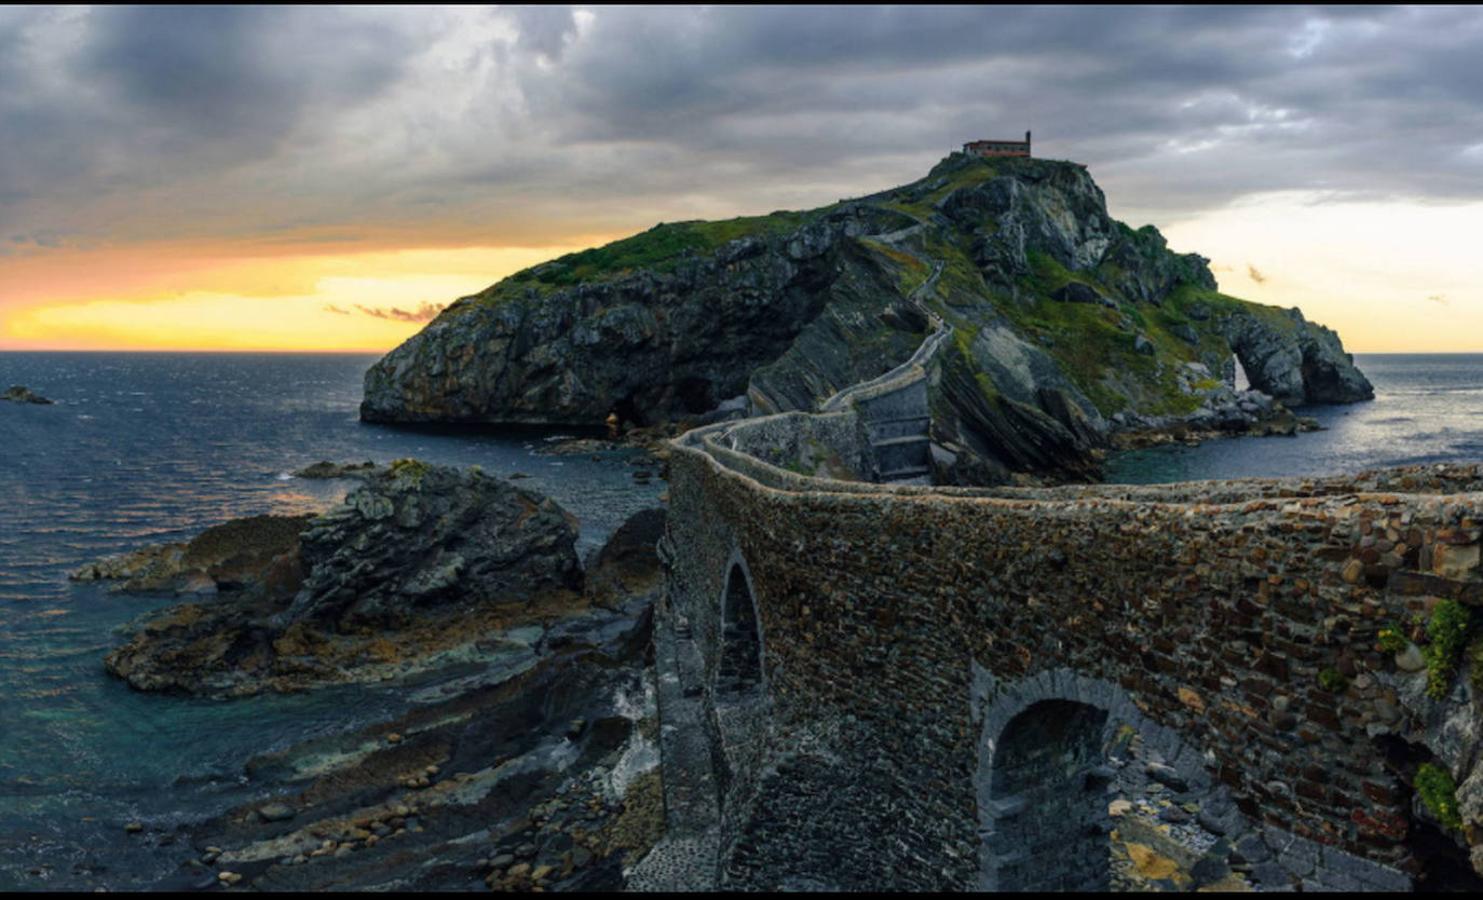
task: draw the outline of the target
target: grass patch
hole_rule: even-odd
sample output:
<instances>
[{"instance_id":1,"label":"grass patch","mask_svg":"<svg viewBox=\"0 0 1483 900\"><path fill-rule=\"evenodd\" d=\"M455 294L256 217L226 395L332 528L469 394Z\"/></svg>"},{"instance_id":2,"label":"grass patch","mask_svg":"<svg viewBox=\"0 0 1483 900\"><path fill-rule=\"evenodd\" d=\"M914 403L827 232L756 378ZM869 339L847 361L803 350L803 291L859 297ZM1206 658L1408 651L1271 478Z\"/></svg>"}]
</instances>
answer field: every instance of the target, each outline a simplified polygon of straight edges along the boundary
<instances>
[{"instance_id":1,"label":"grass patch","mask_svg":"<svg viewBox=\"0 0 1483 900\"><path fill-rule=\"evenodd\" d=\"M679 261L689 256L707 254L738 238L792 233L810 221L820 210L800 212L781 211L762 216L742 217L719 221L691 221L656 225L648 230L603 246L573 253L512 275L508 280L516 284L538 283L555 287L564 287L583 282L606 280L641 269L664 272L672 270Z\"/></svg>"},{"instance_id":2,"label":"grass patch","mask_svg":"<svg viewBox=\"0 0 1483 900\"><path fill-rule=\"evenodd\" d=\"M714 221L700 220L660 224L638 234L598 247L576 252L514 273L484 291L452 303L444 314L459 315L473 309L503 304L530 296L540 297L577 284L608 281L641 270L669 273L684 259L707 255L740 238L781 236L791 234L831 210L833 206L805 211L779 211L765 215Z\"/></svg>"},{"instance_id":3,"label":"grass patch","mask_svg":"<svg viewBox=\"0 0 1483 900\"><path fill-rule=\"evenodd\" d=\"M880 241L869 238L861 238L860 243L874 253L888 260L887 266L894 274L897 287L903 297L908 297L930 278L932 270L931 265L914 255L891 246Z\"/></svg>"}]
</instances>

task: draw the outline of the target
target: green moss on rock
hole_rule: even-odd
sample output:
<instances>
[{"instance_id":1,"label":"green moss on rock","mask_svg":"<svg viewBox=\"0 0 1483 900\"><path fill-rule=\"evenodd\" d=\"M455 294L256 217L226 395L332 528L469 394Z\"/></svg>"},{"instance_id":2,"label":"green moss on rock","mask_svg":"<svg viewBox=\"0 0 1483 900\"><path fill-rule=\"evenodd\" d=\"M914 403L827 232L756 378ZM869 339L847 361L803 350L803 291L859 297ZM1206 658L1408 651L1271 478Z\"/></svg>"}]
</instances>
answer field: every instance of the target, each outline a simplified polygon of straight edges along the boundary
<instances>
[{"instance_id":1,"label":"green moss on rock","mask_svg":"<svg viewBox=\"0 0 1483 900\"><path fill-rule=\"evenodd\" d=\"M1445 599L1436 603L1426 627L1428 643L1423 651L1427 664L1427 695L1433 699L1442 699L1447 695L1461 660L1462 653L1467 642L1471 625L1471 613L1466 607L1454 600Z\"/></svg>"},{"instance_id":2,"label":"green moss on rock","mask_svg":"<svg viewBox=\"0 0 1483 900\"><path fill-rule=\"evenodd\" d=\"M1423 805L1438 823L1451 830L1460 829L1462 824L1456 797L1456 784L1450 773L1443 767L1430 763L1424 763L1418 769L1413 784Z\"/></svg>"}]
</instances>

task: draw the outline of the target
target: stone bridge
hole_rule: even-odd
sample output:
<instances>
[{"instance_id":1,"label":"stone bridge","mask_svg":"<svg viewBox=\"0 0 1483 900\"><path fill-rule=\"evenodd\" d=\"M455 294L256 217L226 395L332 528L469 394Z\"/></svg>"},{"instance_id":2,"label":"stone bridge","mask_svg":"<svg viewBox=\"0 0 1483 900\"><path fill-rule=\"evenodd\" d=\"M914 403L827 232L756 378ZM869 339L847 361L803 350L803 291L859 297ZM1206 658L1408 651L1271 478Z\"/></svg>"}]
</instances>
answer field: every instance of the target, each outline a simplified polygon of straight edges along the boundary
<instances>
[{"instance_id":1,"label":"stone bridge","mask_svg":"<svg viewBox=\"0 0 1483 900\"><path fill-rule=\"evenodd\" d=\"M667 534L661 543L668 588L656 624L662 755L669 834L635 883L675 888L983 889L1106 888L1109 876L1109 801L1129 757L1119 743L1136 730L1150 757L1144 767L1199 816L1199 822L1261 888L1407 888L1445 844L1466 870L1466 851L1426 820L1411 788L1418 762L1436 760L1463 781L1473 767L1471 687L1465 673L1446 684L1447 699L1428 700L1414 645L1382 652L1376 638L1387 625L1407 633L1440 602L1482 605L1483 466L1414 467L1326 479L1264 479L1175 485L981 489L870 483L870 435L855 407L837 412L790 413L698 428L673 442Z\"/></svg>"}]
</instances>

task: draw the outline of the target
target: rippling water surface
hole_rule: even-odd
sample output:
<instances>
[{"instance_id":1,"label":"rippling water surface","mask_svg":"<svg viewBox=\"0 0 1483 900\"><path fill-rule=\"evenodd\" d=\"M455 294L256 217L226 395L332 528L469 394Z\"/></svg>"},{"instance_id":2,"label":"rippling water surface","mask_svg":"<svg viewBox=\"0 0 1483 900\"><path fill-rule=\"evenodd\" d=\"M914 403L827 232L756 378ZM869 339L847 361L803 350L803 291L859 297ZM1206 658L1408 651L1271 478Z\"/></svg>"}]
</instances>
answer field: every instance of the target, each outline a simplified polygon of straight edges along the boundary
<instances>
[{"instance_id":1,"label":"rippling water surface","mask_svg":"<svg viewBox=\"0 0 1483 900\"><path fill-rule=\"evenodd\" d=\"M1301 413L1317 418L1328 430L1285 438L1211 440L1197 447L1167 446L1123 454L1109 460L1106 480L1123 483L1148 483L1257 476L1312 475L1355 472L1374 467L1456 461L1483 462L1483 354L1355 354L1355 362L1375 386L1376 400L1360 404L1303 408Z\"/></svg>"},{"instance_id":2,"label":"rippling water surface","mask_svg":"<svg viewBox=\"0 0 1483 900\"><path fill-rule=\"evenodd\" d=\"M292 479L287 473L320 459L385 461L406 456L459 465L478 464L493 475L528 474L519 484L548 494L581 519L583 553L599 544L630 512L655 504L663 485L635 486L627 453L549 458L532 453L542 438L418 432L360 424L357 417L362 375L376 357L352 355L0 353L0 387L22 383L57 402L53 407L0 403L0 889L135 887L172 871L189 848L165 846L157 852L118 852L159 837L125 837L121 826L134 819L161 826L200 818L262 791L241 775L247 757L319 734L345 730L405 705L394 689L342 688L298 696L215 702L139 694L106 676L100 658L119 641L116 628L172 599L113 596L96 586L69 584L66 573L89 560L151 542L180 539L230 517L322 509L343 495L345 483Z\"/></svg>"}]
</instances>

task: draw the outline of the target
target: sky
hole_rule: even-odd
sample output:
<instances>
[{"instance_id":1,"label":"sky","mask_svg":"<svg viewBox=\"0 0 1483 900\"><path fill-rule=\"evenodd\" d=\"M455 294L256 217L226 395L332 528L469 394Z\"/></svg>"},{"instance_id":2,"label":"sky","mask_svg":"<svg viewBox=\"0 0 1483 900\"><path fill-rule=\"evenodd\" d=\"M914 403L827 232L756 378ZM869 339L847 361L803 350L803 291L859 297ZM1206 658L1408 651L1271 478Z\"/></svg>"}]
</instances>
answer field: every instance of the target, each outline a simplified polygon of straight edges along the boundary
<instances>
[{"instance_id":1,"label":"sky","mask_svg":"<svg viewBox=\"0 0 1483 900\"><path fill-rule=\"evenodd\" d=\"M67 7L0 7L0 349L387 350L412 334L444 304L534 263L670 221L807 208L909 182L968 139L1034 134L1035 155L1087 163L1117 219L1160 227L1176 250L1206 255L1224 292L1302 310L1337 329L1352 352L1483 351L1483 14L1467 7L353 7Z\"/></svg>"}]
</instances>

